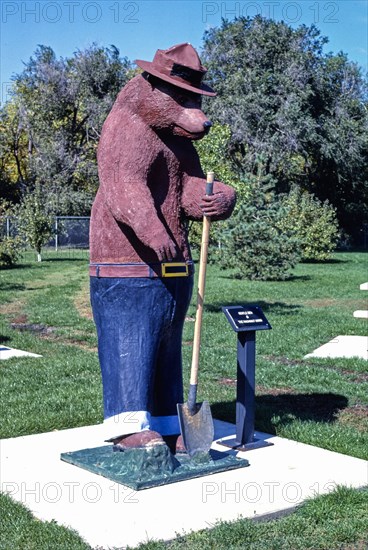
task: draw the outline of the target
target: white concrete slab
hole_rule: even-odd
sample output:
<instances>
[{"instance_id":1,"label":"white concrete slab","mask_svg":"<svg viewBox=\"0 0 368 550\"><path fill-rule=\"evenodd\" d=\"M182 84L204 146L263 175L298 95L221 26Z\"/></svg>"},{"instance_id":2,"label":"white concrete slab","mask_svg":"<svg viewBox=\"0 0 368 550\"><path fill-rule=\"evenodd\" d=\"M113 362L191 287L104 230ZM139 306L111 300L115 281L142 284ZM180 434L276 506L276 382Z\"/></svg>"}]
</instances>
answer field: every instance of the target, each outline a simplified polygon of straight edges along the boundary
<instances>
[{"instance_id":1,"label":"white concrete slab","mask_svg":"<svg viewBox=\"0 0 368 550\"><path fill-rule=\"evenodd\" d=\"M358 311L354 311L353 315L355 318L359 318L368 319L368 310L356 310Z\"/></svg>"},{"instance_id":2,"label":"white concrete slab","mask_svg":"<svg viewBox=\"0 0 368 550\"><path fill-rule=\"evenodd\" d=\"M368 290L368 282L364 283L360 285L360 290Z\"/></svg>"},{"instance_id":3,"label":"white concrete slab","mask_svg":"<svg viewBox=\"0 0 368 550\"><path fill-rule=\"evenodd\" d=\"M0 360L3 360L8 359L14 357L28 356L31 357L43 357L40 355L20 350L14 348L10 348L6 346L0 345Z\"/></svg>"},{"instance_id":4,"label":"white concrete slab","mask_svg":"<svg viewBox=\"0 0 368 550\"><path fill-rule=\"evenodd\" d=\"M321 346L309 354L304 357L307 358L312 357L331 358L344 358L342 357L351 358L356 357L368 360L368 336L339 335L327 343Z\"/></svg>"},{"instance_id":5,"label":"white concrete slab","mask_svg":"<svg viewBox=\"0 0 368 550\"><path fill-rule=\"evenodd\" d=\"M91 426L0 441L1 463L1 490L27 505L40 520L53 520L73 528L93 547L105 548L135 546L141 542L156 539L170 540L179 534L210 527L219 520L235 520L241 517L253 518L293 508L308 497L332 491L337 484L360 488L368 483L368 462L281 438L257 433L257 437L272 441L274 446L238 454L250 460L250 467L137 492L60 460L60 453L102 445L101 426ZM235 429L231 424L215 421L216 438L233 436ZM214 448L225 451L225 447L214 444Z\"/></svg>"}]
</instances>

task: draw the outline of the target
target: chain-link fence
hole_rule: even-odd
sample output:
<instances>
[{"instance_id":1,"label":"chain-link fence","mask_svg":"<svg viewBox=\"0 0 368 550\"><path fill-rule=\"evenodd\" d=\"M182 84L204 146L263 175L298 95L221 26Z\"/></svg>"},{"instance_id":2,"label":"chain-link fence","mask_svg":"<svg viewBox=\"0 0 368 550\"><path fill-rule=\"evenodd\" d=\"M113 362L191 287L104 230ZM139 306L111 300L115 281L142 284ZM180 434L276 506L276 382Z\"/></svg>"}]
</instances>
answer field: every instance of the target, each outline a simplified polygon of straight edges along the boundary
<instances>
[{"instance_id":1,"label":"chain-link fence","mask_svg":"<svg viewBox=\"0 0 368 550\"><path fill-rule=\"evenodd\" d=\"M54 238L50 240L48 246L52 246L57 250L62 247L75 248L89 248L89 231L90 217L64 216L55 217L54 228L55 226Z\"/></svg>"},{"instance_id":2,"label":"chain-link fence","mask_svg":"<svg viewBox=\"0 0 368 550\"><path fill-rule=\"evenodd\" d=\"M70 216L58 216L54 218L54 227L53 236L45 246L57 250L60 248L74 248L89 249L89 231L90 217ZM10 217L5 217L0 219L0 235L3 237L15 237L18 232L17 222L16 218Z\"/></svg>"},{"instance_id":3,"label":"chain-link fence","mask_svg":"<svg viewBox=\"0 0 368 550\"><path fill-rule=\"evenodd\" d=\"M13 237L17 236L18 231L17 230L17 223L15 218L11 217L1 217L0 220L0 235L2 238L7 237Z\"/></svg>"}]
</instances>

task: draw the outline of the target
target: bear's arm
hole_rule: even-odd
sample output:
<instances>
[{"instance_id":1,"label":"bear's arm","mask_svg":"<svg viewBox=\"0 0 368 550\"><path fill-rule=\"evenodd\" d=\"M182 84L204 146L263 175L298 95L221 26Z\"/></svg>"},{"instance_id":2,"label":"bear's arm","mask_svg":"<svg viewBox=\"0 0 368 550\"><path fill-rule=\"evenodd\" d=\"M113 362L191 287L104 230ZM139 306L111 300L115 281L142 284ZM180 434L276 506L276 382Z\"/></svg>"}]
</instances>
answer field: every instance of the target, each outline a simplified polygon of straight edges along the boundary
<instances>
[{"instance_id":1,"label":"bear's arm","mask_svg":"<svg viewBox=\"0 0 368 550\"><path fill-rule=\"evenodd\" d=\"M226 219L232 214L236 201L236 194L233 188L219 181L214 181L213 193L213 197L205 197L206 179L200 165L199 158L195 150L191 156L191 161L183 175L183 187L181 204L183 212L188 219L195 220L201 220L204 214L210 215L212 220L215 221Z\"/></svg>"}]
</instances>

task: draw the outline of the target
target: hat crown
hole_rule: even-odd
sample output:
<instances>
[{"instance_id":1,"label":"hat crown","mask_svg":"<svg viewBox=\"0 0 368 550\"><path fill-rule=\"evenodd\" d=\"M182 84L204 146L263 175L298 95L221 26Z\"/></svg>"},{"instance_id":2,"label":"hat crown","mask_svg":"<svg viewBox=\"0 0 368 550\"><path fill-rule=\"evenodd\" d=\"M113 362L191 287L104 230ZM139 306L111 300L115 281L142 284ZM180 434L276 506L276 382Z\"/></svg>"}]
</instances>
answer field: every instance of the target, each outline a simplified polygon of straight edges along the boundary
<instances>
[{"instance_id":1,"label":"hat crown","mask_svg":"<svg viewBox=\"0 0 368 550\"><path fill-rule=\"evenodd\" d=\"M206 72L206 69L202 65L199 57L196 51L190 43L180 43L182 44L175 45L170 48L166 50L157 50L155 57L159 54L159 57L163 56L170 59L172 61L177 64L182 65L201 72Z\"/></svg>"}]
</instances>

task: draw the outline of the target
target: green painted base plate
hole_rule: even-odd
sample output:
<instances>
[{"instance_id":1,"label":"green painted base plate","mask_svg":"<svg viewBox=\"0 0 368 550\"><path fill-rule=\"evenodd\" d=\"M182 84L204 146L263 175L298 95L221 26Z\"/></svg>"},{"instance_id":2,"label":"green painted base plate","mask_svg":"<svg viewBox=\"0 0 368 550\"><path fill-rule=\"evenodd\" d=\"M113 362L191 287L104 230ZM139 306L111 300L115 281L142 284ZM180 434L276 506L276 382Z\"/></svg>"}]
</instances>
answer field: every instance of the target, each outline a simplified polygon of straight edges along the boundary
<instances>
[{"instance_id":1,"label":"green painted base plate","mask_svg":"<svg viewBox=\"0 0 368 550\"><path fill-rule=\"evenodd\" d=\"M172 455L166 445L160 445L149 448L135 449L129 449L122 452L115 452L112 446L105 446L71 452L61 453L62 460L129 487L135 490L145 489L234 469L249 466L249 462L245 459L237 458L233 452L227 453L212 450L192 458L185 454Z\"/></svg>"}]
</instances>

